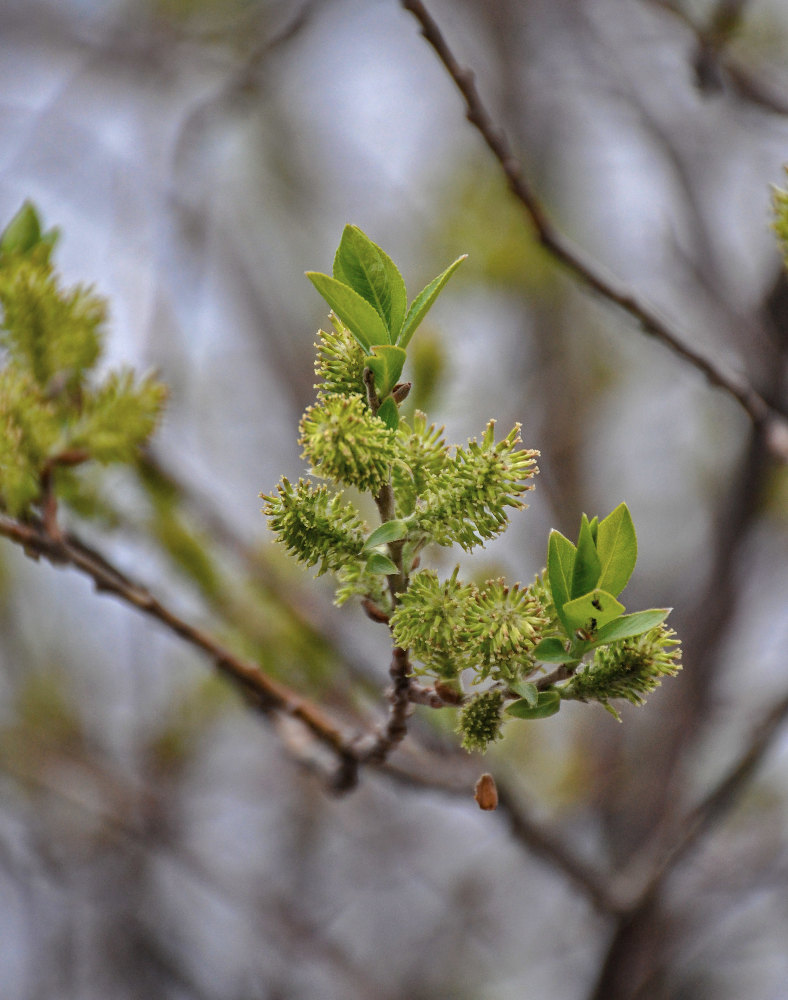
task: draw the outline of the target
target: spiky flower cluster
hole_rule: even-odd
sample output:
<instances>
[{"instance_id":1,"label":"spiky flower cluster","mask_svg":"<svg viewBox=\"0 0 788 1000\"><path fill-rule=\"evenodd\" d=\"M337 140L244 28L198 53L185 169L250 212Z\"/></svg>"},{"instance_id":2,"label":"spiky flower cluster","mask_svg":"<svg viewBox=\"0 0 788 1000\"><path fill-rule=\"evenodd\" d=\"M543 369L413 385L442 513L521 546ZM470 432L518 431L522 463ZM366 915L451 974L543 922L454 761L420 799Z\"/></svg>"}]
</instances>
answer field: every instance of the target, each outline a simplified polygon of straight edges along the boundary
<instances>
[{"instance_id":1,"label":"spiky flower cluster","mask_svg":"<svg viewBox=\"0 0 788 1000\"><path fill-rule=\"evenodd\" d=\"M137 382L130 372L111 373L97 384L93 374L101 352L107 304L87 287L62 289L51 260L57 233L42 233L36 210L27 202L0 237L0 363L0 502L10 514L20 515L39 500L43 481L57 471L57 490L78 496L75 467L91 459L104 463L129 461L154 431L166 397L165 387L150 377Z\"/></svg>"},{"instance_id":2,"label":"spiky flower cluster","mask_svg":"<svg viewBox=\"0 0 788 1000\"><path fill-rule=\"evenodd\" d=\"M661 625L633 638L612 643L596 650L593 660L586 668L578 672L560 691L562 699L600 702L618 719L618 712L609 704L609 699L624 699L635 705L645 704L645 697L659 687L664 676L673 676L681 669L679 641L671 628Z\"/></svg>"},{"instance_id":3,"label":"spiky flower cluster","mask_svg":"<svg viewBox=\"0 0 788 1000\"><path fill-rule=\"evenodd\" d=\"M359 558L364 542L363 525L356 510L349 504L343 504L340 494L330 494L327 488L300 479L295 489L284 476L275 495L262 495L266 503L264 510L271 527L287 550L307 567L319 566L318 576L329 570L335 571Z\"/></svg>"},{"instance_id":4,"label":"spiky flower cluster","mask_svg":"<svg viewBox=\"0 0 788 1000\"><path fill-rule=\"evenodd\" d=\"M505 438L496 443L494 439L494 421L490 420L481 443L474 440L468 442L467 450L458 447L455 453L426 484L422 505L417 514L418 526L435 541L444 545L456 543L469 550L505 530L509 519L504 508L525 509L520 497L534 487L527 481L536 474L536 451L520 449L520 426L516 425Z\"/></svg>"},{"instance_id":5,"label":"spiky flower cluster","mask_svg":"<svg viewBox=\"0 0 788 1000\"><path fill-rule=\"evenodd\" d=\"M319 476L375 494L389 480L391 466L396 456L395 445L396 435L382 420L373 415L362 395L326 395L305 411L300 424L300 443L303 448L302 457L308 459Z\"/></svg>"},{"instance_id":6,"label":"spiky flower cluster","mask_svg":"<svg viewBox=\"0 0 788 1000\"><path fill-rule=\"evenodd\" d=\"M333 331L320 331L316 345L317 353L315 373L321 380L315 387L318 391L318 398L333 395L363 395L365 391L363 373L365 365L363 350L346 327L336 316L332 316Z\"/></svg>"},{"instance_id":7,"label":"spiky flower cluster","mask_svg":"<svg viewBox=\"0 0 788 1000\"><path fill-rule=\"evenodd\" d=\"M503 700L503 693L498 689L492 689L471 697L463 706L458 717L457 731L462 737L462 746L470 752L475 751L485 752L491 743L499 739L501 735Z\"/></svg>"},{"instance_id":8,"label":"spiky flower cluster","mask_svg":"<svg viewBox=\"0 0 788 1000\"><path fill-rule=\"evenodd\" d=\"M531 594L517 585L509 589L502 580L488 580L480 587L460 581L456 568L451 577L442 583L433 570L421 570L412 577L408 591L403 595L390 623L394 638L398 645L409 648L423 664L422 670L443 678L455 678L466 668L473 668L479 681L490 677L508 682L525 676L533 670L532 650L539 640L545 620L540 607Z\"/></svg>"},{"instance_id":9,"label":"spiky flower cluster","mask_svg":"<svg viewBox=\"0 0 788 1000\"><path fill-rule=\"evenodd\" d=\"M454 678L464 669L472 665L471 653L464 644L466 612L474 593L473 586L458 580L458 567L448 580L441 582L435 572L429 569L420 570L411 577L409 589L401 596L399 605L391 619L390 625L395 642L403 648L410 648L414 656L422 662L423 669L443 678Z\"/></svg>"},{"instance_id":10,"label":"spiky flower cluster","mask_svg":"<svg viewBox=\"0 0 788 1000\"><path fill-rule=\"evenodd\" d=\"M532 593L516 584L509 588L502 579L486 581L467 605L464 636L478 660L479 679L485 679L491 676L499 680L513 681L532 672L535 666L531 652L540 639L546 620L539 604Z\"/></svg>"},{"instance_id":11,"label":"spiky flower cluster","mask_svg":"<svg viewBox=\"0 0 788 1000\"><path fill-rule=\"evenodd\" d=\"M397 501L398 516L404 517L413 514L418 499L423 496L449 462L449 449L443 437L443 429L427 423L427 416L419 410L414 413L412 427L404 420L400 421L398 432L398 446L399 460L392 468L392 483Z\"/></svg>"},{"instance_id":12,"label":"spiky flower cluster","mask_svg":"<svg viewBox=\"0 0 788 1000\"><path fill-rule=\"evenodd\" d=\"M457 725L467 750L484 750L499 737L504 718L544 719L558 712L563 700L596 700L609 707L609 699L624 698L639 704L664 676L678 670L678 649L673 633L661 626L669 610L656 608L628 615L619 599L637 559L637 541L629 510L623 502L604 518L582 516L577 544L554 530L549 537L546 570L527 587L492 578L479 585L459 579L459 567L446 579L420 564L428 544L459 545L468 551L500 534L507 526L510 511L524 508L523 496L532 486L538 452L521 447L519 424L498 441L492 419L481 437L453 450L445 443L443 432L418 411L405 421L400 410L411 386L402 380L410 339L438 293L463 259L456 260L408 305L404 281L392 260L356 227L347 226L335 256L332 274L306 273L333 311L334 331L319 333L317 402L306 411L300 423L300 442L314 474L330 481L330 487L282 481L275 497L266 496L265 512L280 541L304 564L336 573L338 604L359 596L372 620L388 623L393 641L416 673L433 675L437 701L462 706ZM370 532L353 505L339 499L343 486L371 493L382 522Z\"/></svg>"}]
</instances>

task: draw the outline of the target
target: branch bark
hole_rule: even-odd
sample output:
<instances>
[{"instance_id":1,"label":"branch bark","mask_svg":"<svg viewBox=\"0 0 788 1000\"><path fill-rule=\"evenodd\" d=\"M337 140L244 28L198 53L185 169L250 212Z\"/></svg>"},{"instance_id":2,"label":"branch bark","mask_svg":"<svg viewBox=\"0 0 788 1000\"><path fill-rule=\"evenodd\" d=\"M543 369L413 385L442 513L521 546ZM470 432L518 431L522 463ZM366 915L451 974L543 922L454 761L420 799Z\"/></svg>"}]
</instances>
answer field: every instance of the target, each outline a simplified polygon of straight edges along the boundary
<instances>
[{"instance_id":1,"label":"branch bark","mask_svg":"<svg viewBox=\"0 0 788 1000\"><path fill-rule=\"evenodd\" d=\"M402 7L418 20L423 36L434 50L463 97L466 108L466 116L478 131L500 165L510 189L530 217L542 246L580 282L631 316L647 335L652 336L705 376L709 383L730 395L746 413L755 426L762 430L769 449L781 461L788 462L788 418L770 405L744 377L725 372L710 359L694 349L686 340L654 306L641 301L627 285L587 256L556 228L537 196L519 161L514 154L508 136L493 120L477 89L473 72L460 65L437 23L420 0L400 0Z\"/></svg>"}]
</instances>

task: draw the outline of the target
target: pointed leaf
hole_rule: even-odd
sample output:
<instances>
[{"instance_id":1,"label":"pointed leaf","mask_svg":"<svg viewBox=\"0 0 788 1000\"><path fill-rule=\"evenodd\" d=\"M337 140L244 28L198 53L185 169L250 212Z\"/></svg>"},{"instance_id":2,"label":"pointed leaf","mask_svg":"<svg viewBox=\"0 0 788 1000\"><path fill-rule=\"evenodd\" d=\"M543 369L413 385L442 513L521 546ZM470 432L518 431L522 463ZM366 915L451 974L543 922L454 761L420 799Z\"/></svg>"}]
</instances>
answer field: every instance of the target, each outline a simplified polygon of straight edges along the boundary
<instances>
[{"instance_id":1,"label":"pointed leaf","mask_svg":"<svg viewBox=\"0 0 788 1000\"><path fill-rule=\"evenodd\" d=\"M573 600L564 605L563 612L569 625L573 630L580 629L585 629L594 634L601 628L621 615L625 607L612 595L600 589L595 589L589 593Z\"/></svg>"},{"instance_id":2,"label":"pointed leaf","mask_svg":"<svg viewBox=\"0 0 788 1000\"><path fill-rule=\"evenodd\" d=\"M539 692L535 684L527 681L519 681L510 685L511 689L518 694L533 707L537 705Z\"/></svg>"},{"instance_id":3,"label":"pointed leaf","mask_svg":"<svg viewBox=\"0 0 788 1000\"><path fill-rule=\"evenodd\" d=\"M407 309L407 296L405 283L399 270L393 261L381 248L377 247L382 259L389 283L391 304L390 309L390 335L392 344L397 343Z\"/></svg>"},{"instance_id":4,"label":"pointed leaf","mask_svg":"<svg viewBox=\"0 0 788 1000\"><path fill-rule=\"evenodd\" d=\"M368 551L374 549L376 546L403 539L407 534L409 526L407 521L399 519L396 519L385 522L372 532L365 542L362 551Z\"/></svg>"},{"instance_id":5,"label":"pointed leaf","mask_svg":"<svg viewBox=\"0 0 788 1000\"><path fill-rule=\"evenodd\" d=\"M637 559L637 540L634 525L626 503L622 503L598 525L597 550L602 568L598 584L602 588L616 595L621 593L629 580Z\"/></svg>"},{"instance_id":6,"label":"pointed leaf","mask_svg":"<svg viewBox=\"0 0 788 1000\"><path fill-rule=\"evenodd\" d=\"M380 399L384 399L398 382L407 356L405 351L399 347L391 345L380 345L371 347L372 356L367 359L367 365L374 373L375 388Z\"/></svg>"},{"instance_id":7,"label":"pointed leaf","mask_svg":"<svg viewBox=\"0 0 788 1000\"><path fill-rule=\"evenodd\" d=\"M41 240L41 228L39 216L32 201L26 200L7 225L0 236L0 253L27 252Z\"/></svg>"},{"instance_id":8,"label":"pointed leaf","mask_svg":"<svg viewBox=\"0 0 788 1000\"><path fill-rule=\"evenodd\" d=\"M574 563L576 556L576 549L572 542L554 528L549 535L547 567L548 578L553 599L559 618L565 624L562 612L563 605L571 598L571 585Z\"/></svg>"},{"instance_id":9,"label":"pointed leaf","mask_svg":"<svg viewBox=\"0 0 788 1000\"><path fill-rule=\"evenodd\" d=\"M671 609L650 609L643 611L621 616L598 630L591 645L596 646L619 640L638 636L662 623L669 614Z\"/></svg>"},{"instance_id":10,"label":"pointed leaf","mask_svg":"<svg viewBox=\"0 0 788 1000\"><path fill-rule=\"evenodd\" d=\"M569 662L576 658L573 654L565 649L564 644L558 637L549 637L541 640L533 650L533 655L536 660L542 662L556 663L559 664Z\"/></svg>"},{"instance_id":11,"label":"pointed leaf","mask_svg":"<svg viewBox=\"0 0 788 1000\"><path fill-rule=\"evenodd\" d=\"M505 713L520 719L538 719L550 717L560 711L561 703L559 692L554 691L542 691L538 693L537 705L533 706L525 699L514 702L505 708Z\"/></svg>"},{"instance_id":12,"label":"pointed leaf","mask_svg":"<svg viewBox=\"0 0 788 1000\"><path fill-rule=\"evenodd\" d=\"M397 405L392 396L388 396L379 407L377 415L383 421L390 430L397 431L399 424L399 413Z\"/></svg>"},{"instance_id":13,"label":"pointed leaf","mask_svg":"<svg viewBox=\"0 0 788 1000\"><path fill-rule=\"evenodd\" d=\"M398 345L404 348L406 347L418 326L422 321L443 287L456 269L468 256L463 255L456 260L443 272L426 286L412 302L405 319L397 341Z\"/></svg>"},{"instance_id":14,"label":"pointed leaf","mask_svg":"<svg viewBox=\"0 0 788 1000\"><path fill-rule=\"evenodd\" d=\"M373 551L367 560L366 566L366 570L371 573L377 575L392 575L398 572L397 567L389 557L379 552Z\"/></svg>"},{"instance_id":15,"label":"pointed leaf","mask_svg":"<svg viewBox=\"0 0 788 1000\"><path fill-rule=\"evenodd\" d=\"M334 259L333 270L333 277L350 287L365 299L376 311L382 320L388 333L391 328L391 314L392 298L389 276L379 248L356 226L346 225ZM385 342L391 342L390 332Z\"/></svg>"},{"instance_id":16,"label":"pointed leaf","mask_svg":"<svg viewBox=\"0 0 788 1000\"><path fill-rule=\"evenodd\" d=\"M601 571L601 564L594 541L591 527L587 517L583 513L577 546L577 555L574 563L571 588L571 597L576 598L580 597L597 587Z\"/></svg>"},{"instance_id":17,"label":"pointed leaf","mask_svg":"<svg viewBox=\"0 0 788 1000\"><path fill-rule=\"evenodd\" d=\"M366 353L370 353L372 345L387 344L389 340L388 332L383 321L375 309L366 300L350 287L330 276L316 272L306 272L306 275L336 314L349 329Z\"/></svg>"}]
</instances>

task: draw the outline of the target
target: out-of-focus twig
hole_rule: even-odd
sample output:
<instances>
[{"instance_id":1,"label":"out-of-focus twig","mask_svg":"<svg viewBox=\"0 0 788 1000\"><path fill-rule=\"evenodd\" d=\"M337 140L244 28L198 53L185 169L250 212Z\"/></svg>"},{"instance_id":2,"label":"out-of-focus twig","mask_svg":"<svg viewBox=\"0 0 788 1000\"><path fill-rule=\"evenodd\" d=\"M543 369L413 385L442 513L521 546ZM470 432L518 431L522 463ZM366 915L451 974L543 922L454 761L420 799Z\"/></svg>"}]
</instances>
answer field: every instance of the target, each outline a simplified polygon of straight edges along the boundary
<instances>
[{"instance_id":1,"label":"out-of-focus twig","mask_svg":"<svg viewBox=\"0 0 788 1000\"><path fill-rule=\"evenodd\" d=\"M697 23L676 0L648 0L651 4L679 19L696 37L696 49L693 62L699 89L708 92L717 92L726 89L726 85L740 97L764 110L781 116L788 115L788 95L780 92L773 84L762 78L731 51L730 44L740 28L747 0L720 0L711 10L704 24Z\"/></svg>"},{"instance_id":2,"label":"out-of-focus twig","mask_svg":"<svg viewBox=\"0 0 788 1000\"><path fill-rule=\"evenodd\" d=\"M501 166L511 190L526 210L545 249L585 285L633 317L644 331L664 344L682 359L704 374L710 384L723 390L739 403L754 424L763 430L769 449L783 461L788 461L788 419L768 404L746 379L725 372L712 361L694 349L653 306L641 301L628 286L588 257L556 228L541 203L513 152L507 134L496 125L479 94L473 73L458 62L437 23L420 0L400 0L402 7L418 19L423 36L437 54L465 101L467 118L474 125Z\"/></svg>"},{"instance_id":3,"label":"out-of-focus twig","mask_svg":"<svg viewBox=\"0 0 788 1000\"><path fill-rule=\"evenodd\" d=\"M264 713L279 713L298 720L321 742L343 757L352 754L350 743L336 725L317 706L266 675L258 666L235 655L202 629L192 625L160 602L147 588L135 582L71 534L50 535L42 524L18 521L0 514L0 535L21 546L29 556L46 558L55 565L71 566L92 579L98 590L114 594L128 604L162 623L171 631L212 658L218 670L230 679L252 704Z\"/></svg>"},{"instance_id":4,"label":"out-of-focus twig","mask_svg":"<svg viewBox=\"0 0 788 1000\"><path fill-rule=\"evenodd\" d=\"M630 912L643 907L652 899L665 880L683 858L698 845L702 837L732 808L775 740L779 731L788 719L788 693L772 706L757 725L740 755L718 782L694 808L677 822L675 836L627 907Z\"/></svg>"}]
</instances>

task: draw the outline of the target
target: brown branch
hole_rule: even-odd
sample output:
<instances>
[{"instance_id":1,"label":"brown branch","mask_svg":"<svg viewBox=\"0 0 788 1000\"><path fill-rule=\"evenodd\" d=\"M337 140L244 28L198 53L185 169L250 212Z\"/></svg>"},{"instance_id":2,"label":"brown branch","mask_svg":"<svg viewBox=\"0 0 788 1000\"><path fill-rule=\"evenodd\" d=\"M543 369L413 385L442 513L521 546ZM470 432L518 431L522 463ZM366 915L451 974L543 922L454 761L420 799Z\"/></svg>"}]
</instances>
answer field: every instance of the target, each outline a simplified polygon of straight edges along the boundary
<instances>
[{"instance_id":1,"label":"brown branch","mask_svg":"<svg viewBox=\"0 0 788 1000\"><path fill-rule=\"evenodd\" d=\"M323 744L329 747L341 758L352 756L351 744L338 728L316 705L265 674L258 665L239 657L224 647L205 631L192 625L162 604L148 589L132 580L70 534L59 536L48 533L43 524L20 522L0 514L0 535L21 546L27 554L36 557L42 556L57 566L69 565L92 579L97 590L114 594L126 603L162 623L171 631L212 658L218 670L230 679L251 703L265 714L278 713L298 720Z\"/></svg>"},{"instance_id":2,"label":"brown branch","mask_svg":"<svg viewBox=\"0 0 788 1000\"><path fill-rule=\"evenodd\" d=\"M772 745L780 729L788 719L788 693L778 700L757 725L743 751L727 772L699 803L676 824L677 834L673 840L653 867L645 882L633 897L626 909L631 913L641 909L650 904L665 880L680 862L698 843L704 834L734 806L739 796Z\"/></svg>"},{"instance_id":3,"label":"brown branch","mask_svg":"<svg viewBox=\"0 0 788 1000\"><path fill-rule=\"evenodd\" d=\"M587 256L555 227L535 193L512 149L506 133L496 125L478 92L473 73L459 64L437 23L420 0L400 0L402 7L414 15L421 27L421 33L434 50L462 95L466 106L466 117L476 128L502 168L511 191L524 207L534 226L541 245L580 281L603 298L617 306L636 320L645 333L655 338L704 375L710 384L723 390L739 403L754 424L765 431L765 438L771 451L783 461L788 461L788 419L770 406L745 378L727 373L692 347L652 305L642 302L626 284Z\"/></svg>"},{"instance_id":4,"label":"brown branch","mask_svg":"<svg viewBox=\"0 0 788 1000\"><path fill-rule=\"evenodd\" d=\"M357 743L355 752L356 758L360 763L383 763L390 754L402 741L407 734L407 720L412 708L413 702L410 695L411 683L411 668L407 650L395 646L393 650L389 673L392 680L392 687L389 695L390 707L388 721L373 738Z\"/></svg>"}]
</instances>

